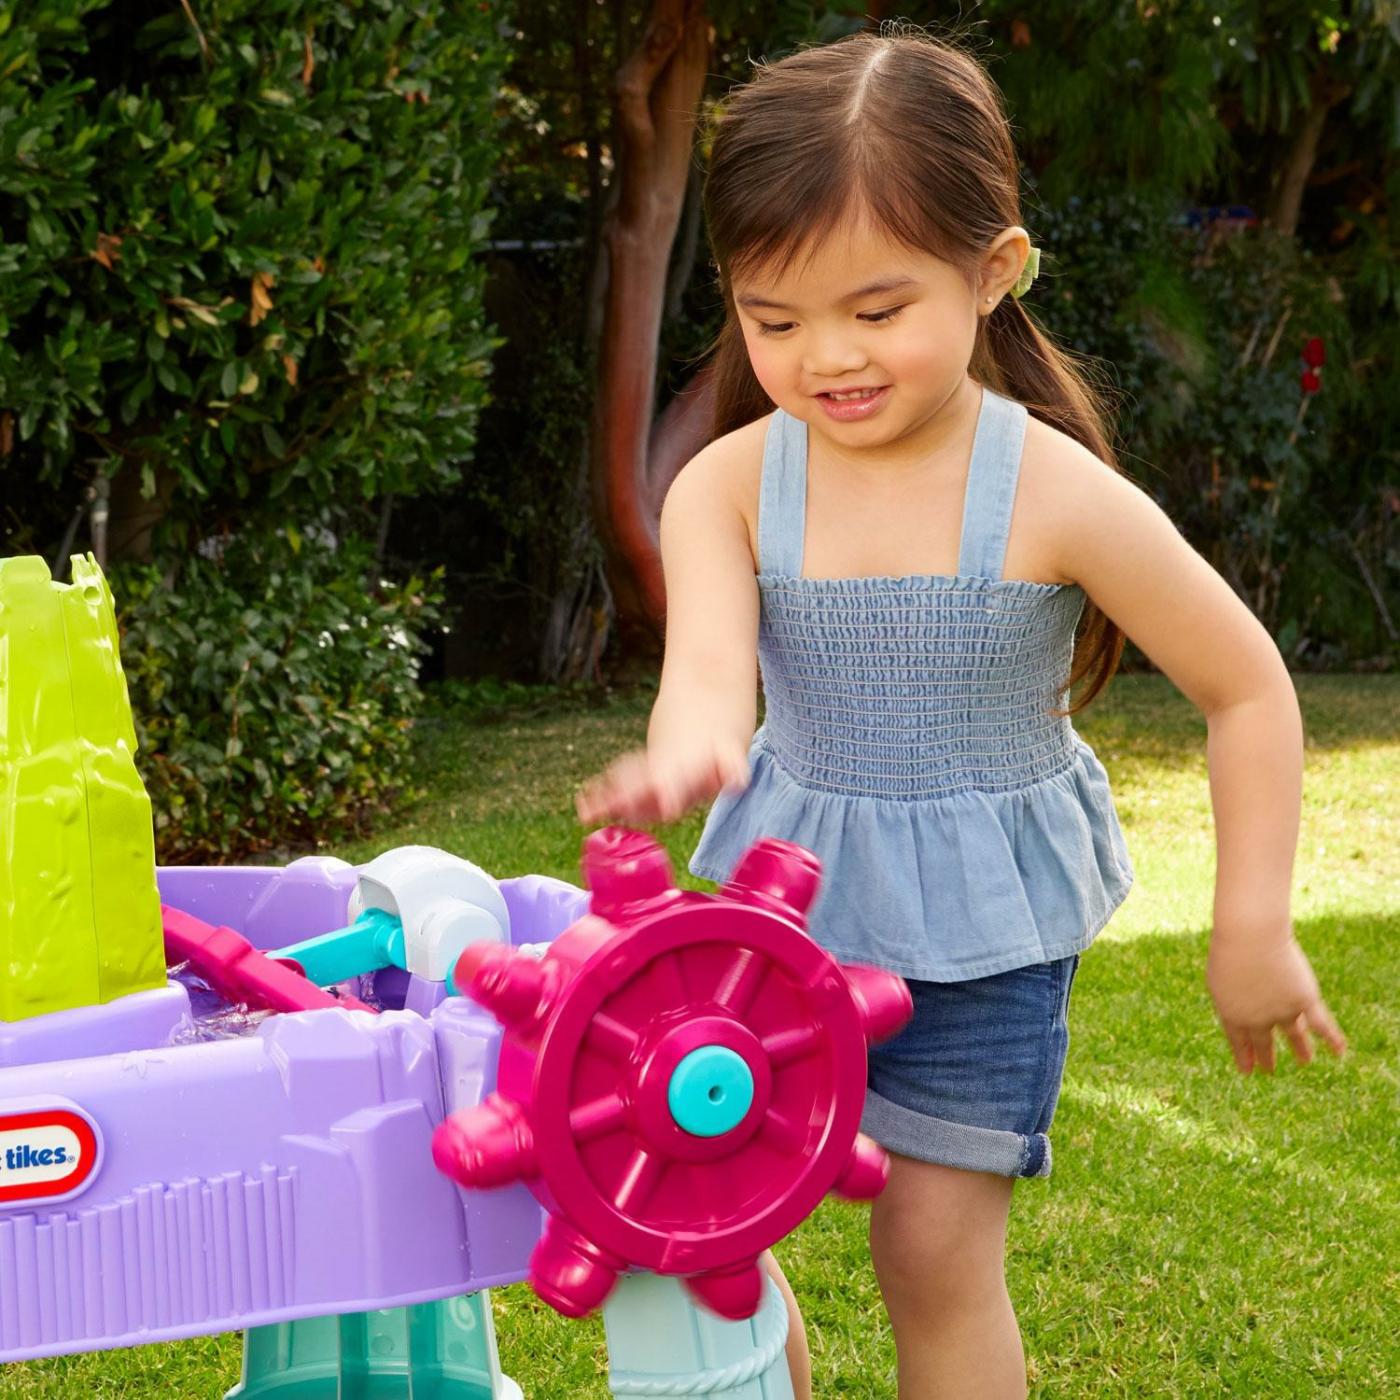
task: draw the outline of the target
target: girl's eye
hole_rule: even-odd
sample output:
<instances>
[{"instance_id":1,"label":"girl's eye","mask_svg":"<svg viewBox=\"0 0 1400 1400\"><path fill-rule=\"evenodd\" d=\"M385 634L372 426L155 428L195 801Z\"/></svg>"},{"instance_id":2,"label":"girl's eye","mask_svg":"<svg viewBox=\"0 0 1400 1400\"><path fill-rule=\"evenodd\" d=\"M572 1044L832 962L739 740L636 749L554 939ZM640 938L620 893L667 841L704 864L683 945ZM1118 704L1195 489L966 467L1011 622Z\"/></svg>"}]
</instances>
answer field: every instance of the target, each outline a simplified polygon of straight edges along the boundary
<instances>
[{"instance_id":1,"label":"girl's eye","mask_svg":"<svg viewBox=\"0 0 1400 1400\"><path fill-rule=\"evenodd\" d=\"M905 308L901 305L874 313L863 313L857 318L869 323L876 324L888 322L895 317ZM793 323L768 323L758 322L758 328L761 335L776 335L791 329Z\"/></svg>"}]
</instances>

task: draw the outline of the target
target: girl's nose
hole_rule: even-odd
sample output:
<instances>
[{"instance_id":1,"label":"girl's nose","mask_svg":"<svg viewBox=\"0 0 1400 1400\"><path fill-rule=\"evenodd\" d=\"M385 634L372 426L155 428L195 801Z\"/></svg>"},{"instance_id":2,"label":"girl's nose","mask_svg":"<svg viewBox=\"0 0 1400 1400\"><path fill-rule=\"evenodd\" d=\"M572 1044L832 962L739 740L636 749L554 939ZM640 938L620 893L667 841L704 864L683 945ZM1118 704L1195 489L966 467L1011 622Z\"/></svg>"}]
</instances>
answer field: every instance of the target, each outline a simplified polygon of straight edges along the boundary
<instances>
[{"instance_id":1,"label":"girl's nose","mask_svg":"<svg viewBox=\"0 0 1400 1400\"><path fill-rule=\"evenodd\" d=\"M804 356L803 371L810 379L824 383L837 382L842 376L858 372L866 367L868 360L864 353L854 346L831 345L820 350L815 349Z\"/></svg>"}]
</instances>

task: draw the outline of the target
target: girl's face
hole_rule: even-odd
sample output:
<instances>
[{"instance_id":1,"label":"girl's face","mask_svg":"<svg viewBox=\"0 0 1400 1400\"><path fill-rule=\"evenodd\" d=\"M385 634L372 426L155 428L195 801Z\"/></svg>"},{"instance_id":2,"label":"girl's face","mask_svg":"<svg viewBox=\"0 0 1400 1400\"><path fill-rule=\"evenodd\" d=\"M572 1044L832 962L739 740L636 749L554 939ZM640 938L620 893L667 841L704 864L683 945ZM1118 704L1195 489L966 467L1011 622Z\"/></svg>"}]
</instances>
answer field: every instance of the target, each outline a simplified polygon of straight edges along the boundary
<instances>
[{"instance_id":1,"label":"girl's face","mask_svg":"<svg viewBox=\"0 0 1400 1400\"><path fill-rule=\"evenodd\" d=\"M965 381L981 315L991 311L1017 278L1030 244L1020 227L1004 231L984 256L973 286L954 264L905 246L863 218L800 254L781 276L766 276L761 269L733 280L732 291L751 363L759 383L775 404L838 441L858 448L903 439L934 415ZM864 397L839 400L835 396L866 390Z\"/></svg>"}]
</instances>

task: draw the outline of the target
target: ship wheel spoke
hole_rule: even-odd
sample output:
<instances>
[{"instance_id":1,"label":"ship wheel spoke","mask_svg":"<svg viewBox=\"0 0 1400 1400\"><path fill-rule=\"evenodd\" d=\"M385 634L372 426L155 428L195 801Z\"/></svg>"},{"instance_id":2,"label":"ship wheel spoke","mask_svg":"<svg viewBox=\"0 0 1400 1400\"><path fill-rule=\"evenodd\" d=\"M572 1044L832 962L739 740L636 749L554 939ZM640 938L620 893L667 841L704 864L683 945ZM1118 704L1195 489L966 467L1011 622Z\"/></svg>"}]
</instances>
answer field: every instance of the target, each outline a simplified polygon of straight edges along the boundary
<instances>
[{"instance_id":1,"label":"ship wheel spoke","mask_svg":"<svg viewBox=\"0 0 1400 1400\"><path fill-rule=\"evenodd\" d=\"M667 1164L663 1157L649 1152L644 1147L638 1147L628 1162L613 1199L618 1209L629 1214L634 1214L643 1209L658 1186Z\"/></svg>"},{"instance_id":2,"label":"ship wheel spoke","mask_svg":"<svg viewBox=\"0 0 1400 1400\"><path fill-rule=\"evenodd\" d=\"M688 980L681 965L679 949L656 959L650 966L651 991L658 1006L680 1008L688 1007L691 1002Z\"/></svg>"},{"instance_id":3,"label":"ship wheel spoke","mask_svg":"<svg viewBox=\"0 0 1400 1400\"><path fill-rule=\"evenodd\" d=\"M797 1060L803 1059L815 1053L821 1047L825 1035L820 1027L811 1024L777 1032L762 1038L761 1045L774 1069Z\"/></svg>"},{"instance_id":4,"label":"ship wheel spoke","mask_svg":"<svg viewBox=\"0 0 1400 1400\"><path fill-rule=\"evenodd\" d=\"M806 1147L809 1135L807 1126L797 1120L770 1107L764 1118L760 1135L763 1140L779 1151L790 1154L801 1151Z\"/></svg>"},{"instance_id":5,"label":"ship wheel spoke","mask_svg":"<svg viewBox=\"0 0 1400 1400\"><path fill-rule=\"evenodd\" d=\"M713 999L736 1018L742 1018L750 1008L770 968L769 961L752 949L741 949L721 977Z\"/></svg>"},{"instance_id":6,"label":"ship wheel spoke","mask_svg":"<svg viewBox=\"0 0 1400 1400\"><path fill-rule=\"evenodd\" d=\"M611 1092L572 1110L569 1121L571 1132L578 1143L583 1144L610 1133L623 1125L626 1117L626 1104L619 1094Z\"/></svg>"},{"instance_id":7,"label":"ship wheel spoke","mask_svg":"<svg viewBox=\"0 0 1400 1400\"><path fill-rule=\"evenodd\" d=\"M720 1228L737 1214L741 1189L751 1184L746 1181L741 1181L736 1173L718 1170L710 1164L691 1165L684 1180L691 1220L703 1220L715 1228Z\"/></svg>"},{"instance_id":8,"label":"ship wheel spoke","mask_svg":"<svg viewBox=\"0 0 1400 1400\"><path fill-rule=\"evenodd\" d=\"M600 1011L593 1018L589 1026L586 1039L587 1045L608 1059L617 1062L629 1060L636 1047L639 1037L637 1031L611 1015Z\"/></svg>"}]
</instances>

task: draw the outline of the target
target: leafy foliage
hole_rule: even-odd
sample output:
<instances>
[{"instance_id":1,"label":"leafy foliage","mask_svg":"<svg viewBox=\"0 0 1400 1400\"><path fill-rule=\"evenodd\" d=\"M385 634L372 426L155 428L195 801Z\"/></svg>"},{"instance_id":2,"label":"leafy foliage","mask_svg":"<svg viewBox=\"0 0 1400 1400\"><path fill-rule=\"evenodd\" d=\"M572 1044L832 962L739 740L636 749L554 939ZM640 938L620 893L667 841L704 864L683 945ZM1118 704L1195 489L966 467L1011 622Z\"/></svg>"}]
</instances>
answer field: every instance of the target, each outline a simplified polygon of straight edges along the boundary
<instances>
[{"instance_id":1,"label":"leafy foliage","mask_svg":"<svg viewBox=\"0 0 1400 1400\"><path fill-rule=\"evenodd\" d=\"M350 831L404 789L401 766L436 585L376 583L389 501L457 481L473 447L495 337L482 308L488 186L496 157L495 89L504 52L499 5L228 0L216 5L43 0L0 11L0 546L56 553L64 520L77 527L86 492L111 484L114 557L153 558L113 571L126 629L124 652L163 858L225 858ZM144 511L158 529L122 532L120 518Z\"/></svg>"},{"instance_id":2,"label":"leafy foliage","mask_svg":"<svg viewBox=\"0 0 1400 1400\"><path fill-rule=\"evenodd\" d=\"M492 106L501 41L487 7L431 1L409 7L376 0L361 5L244 0L193 9L173 4L112 5L109 0L55 0L0 14L0 474L61 485L69 472L137 473L148 497L162 472L174 475L172 515L187 535L291 491L320 501L417 490L451 481L471 447L493 340L482 320L482 267L473 257L491 222L483 201L494 159Z\"/></svg>"},{"instance_id":3,"label":"leafy foliage","mask_svg":"<svg viewBox=\"0 0 1400 1400\"><path fill-rule=\"evenodd\" d=\"M173 582L152 565L128 565L115 580L123 631L123 656L140 742L139 762L156 811L157 854L166 861L232 859L287 842L303 848L355 832L404 793L410 729L421 698L418 680L424 628L436 618L440 600L436 578L365 589L373 554L362 541L340 541L319 521L302 533L293 528L234 536L210 557L191 557Z\"/></svg>"},{"instance_id":4,"label":"leafy foliage","mask_svg":"<svg viewBox=\"0 0 1400 1400\"><path fill-rule=\"evenodd\" d=\"M1147 6L1127 0L1049 0L1030 9L1014 0L988 0L978 8L994 77L1008 97L1022 151L1036 168L1046 197L1059 201L1081 189L1084 181L1111 178L1161 190L1200 190L1224 175L1254 198L1267 189L1276 171L1260 161L1260 138L1288 137L1319 103L1336 107L1340 127L1359 138L1368 155L1400 150L1400 29L1391 0L1282 0L1181 0Z\"/></svg>"},{"instance_id":5,"label":"leafy foliage","mask_svg":"<svg viewBox=\"0 0 1400 1400\"><path fill-rule=\"evenodd\" d=\"M1385 551L1393 548L1397 454L1385 438L1391 408L1352 367L1358 359L1357 328L1335 287L1297 243L1264 229L1206 230L1190 228L1165 198L1108 191L1039 211L1037 234L1056 253L1029 301L1060 339L1100 359L1116 394L1124 464L1273 631L1288 659L1295 664L1334 664L1380 656L1392 645L1369 587L1395 566ZM1303 387L1308 347L1327 360L1317 393ZM1353 450L1348 434L1357 423L1370 420L1377 435L1370 451Z\"/></svg>"}]
</instances>

